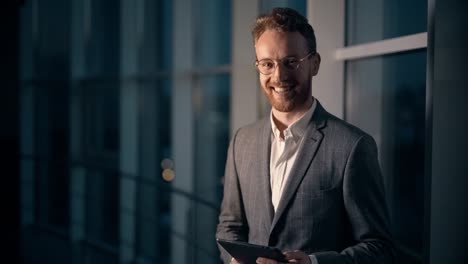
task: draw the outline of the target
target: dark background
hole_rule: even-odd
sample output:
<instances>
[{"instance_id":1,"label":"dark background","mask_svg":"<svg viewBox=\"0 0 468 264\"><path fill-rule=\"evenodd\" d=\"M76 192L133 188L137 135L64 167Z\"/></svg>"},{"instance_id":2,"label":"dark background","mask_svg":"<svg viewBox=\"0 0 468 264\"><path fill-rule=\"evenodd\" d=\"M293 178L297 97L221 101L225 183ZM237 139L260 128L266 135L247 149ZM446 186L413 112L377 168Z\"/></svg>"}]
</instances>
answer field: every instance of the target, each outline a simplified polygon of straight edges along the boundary
<instances>
[{"instance_id":1,"label":"dark background","mask_svg":"<svg viewBox=\"0 0 468 264\"><path fill-rule=\"evenodd\" d=\"M1 109L0 114L2 125L0 132L0 158L2 166L1 171L2 181L0 193L1 207L3 212L1 218L1 241L2 255L1 259L5 260L9 263L19 263L19 239L20 235L19 222L19 140L18 106L19 104L18 47L18 31L19 11L22 1L2 1L0 9L0 58L1 62L0 67L1 93L2 93L0 105Z\"/></svg>"}]
</instances>

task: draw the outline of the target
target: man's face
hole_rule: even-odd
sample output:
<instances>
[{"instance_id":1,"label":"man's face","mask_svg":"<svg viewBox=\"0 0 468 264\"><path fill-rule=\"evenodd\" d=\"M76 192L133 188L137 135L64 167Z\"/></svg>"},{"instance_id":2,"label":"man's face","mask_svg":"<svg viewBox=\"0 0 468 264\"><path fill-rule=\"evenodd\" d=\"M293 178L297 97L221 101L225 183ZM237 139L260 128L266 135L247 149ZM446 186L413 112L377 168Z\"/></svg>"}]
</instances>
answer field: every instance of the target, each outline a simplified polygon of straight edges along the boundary
<instances>
[{"instance_id":1,"label":"man's face","mask_svg":"<svg viewBox=\"0 0 468 264\"><path fill-rule=\"evenodd\" d=\"M270 59L276 62L276 68L271 74L267 75L260 73L260 83L263 91L274 109L281 112L292 112L304 110L311 99L311 78L317 74L320 62L320 58L318 54L312 55L301 62L297 70L292 70L288 69L280 62L282 59L292 57L298 59L305 57L309 53L305 38L298 32L281 32L274 30L267 30L260 36L255 45L257 60Z\"/></svg>"}]
</instances>

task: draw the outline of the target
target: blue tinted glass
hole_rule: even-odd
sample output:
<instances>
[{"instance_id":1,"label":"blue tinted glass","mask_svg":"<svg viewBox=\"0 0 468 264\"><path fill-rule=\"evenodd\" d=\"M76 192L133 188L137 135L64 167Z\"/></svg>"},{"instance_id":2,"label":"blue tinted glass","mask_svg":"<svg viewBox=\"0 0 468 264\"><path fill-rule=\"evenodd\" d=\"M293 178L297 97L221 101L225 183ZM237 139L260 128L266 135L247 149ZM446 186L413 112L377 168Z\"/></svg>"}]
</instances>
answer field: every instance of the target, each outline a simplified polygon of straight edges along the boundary
<instances>
[{"instance_id":1,"label":"blue tinted glass","mask_svg":"<svg viewBox=\"0 0 468 264\"><path fill-rule=\"evenodd\" d=\"M115 172L103 170L92 170L87 174L86 181L86 215L86 234L90 241L99 244L107 245L109 247L117 247L119 243L119 228L117 219L119 219L119 212L118 208L119 202L119 174Z\"/></svg>"},{"instance_id":2,"label":"blue tinted glass","mask_svg":"<svg viewBox=\"0 0 468 264\"><path fill-rule=\"evenodd\" d=\"M224 174L224 168L229 140L229 130L230 88L230 76L227 74L220 74L211 76L203 77L199 80L199 84L193 92L193 104L195 116L195 130L196 148L195 159L196 175L203 175L207 182L197 182L197 193L203 193L204 198L212 202L217 203L220 197L219 187L221 186L219 180Z\"/></svg>"},{"instance_id":3,"label":"blue tinted glass","mask_svg":"<svg viewBox=\"0 0 468 264\"><path fill-rule=\"evenodd\" d=\"M191 222L197 226L196 230L192 230L194 237L198 237L196 244L198 249L195 263L216 263L219 259L219 253L215 241L209 238L215 236L215 228L219 214L218 206L221 199L222 189L222 180L224 173L224 169L229 141L229 136L230 82L230 78L229 74L216 74L218 75L204 76L199 79L195 89L193 91L193 108L195 120L194 127L195 146L194 153L194 182L195 188L194 195L204 202L191 203L191 208L193 217Z\"/></svg>"},{"instance_id":4,"label":"blue tinted glass","mask_svg":"<svg viewBox=\"0 0 468 264\"><path fill-rule=\"evenodd\" d=\"M120 18L119 19L120 9L119 2L111 0L100 0L98 1L90 1L91 5L91 9L89 17L89 25L85 32L89 30L88 35L86 50L86 67L87 75L94 76L117 76L119 72L119 46L120 38L119 34Z\"/></svg>"},{"instance_id":5,"label":"blue tinted glass","mask_svg":"<svg viewBox=\"0 0 468 264\"><path fill-rule=\"evenodd\" d=\"M260 3L260 12L261 14L269 11L273 8L276 7L287 7L292 8L299 12L299 13L305 17L307 17L307 1L305 0L292 1L284 0L261 0Z\"/></svg>"},{"instance_id":6,"label":"blue tinted glass","mask_svg":"<svg viewBox=\"0 0 468 264\"><path fill-rule=\"evenodd\" d=\"M195 29L195 40L194 53L195 65L200 66L211 66L229 64L231 60L231 1L205 0L197 0L198 4L193 6L194 17L196 22Z\"/></svg>"},{"instance_id":7,"label":"blue tinted glass","mask_svg":"<svg viewBox=\"0 0 468 264\"><path fill-rule=\"evenodd\" d=\"M46 5L36 5L37 10L33 12L37 16L35 19L38 23L32 27L37 29L37 39L33 42L34 48L34 61L33 67L39 79L67 80L69 73L69 60L70 42L69 38L70 30L70 24L68 19L70 11L70 5L68 1L52 0Z\"/></svg>"},{"instance_id":8,"label":"blue tinted glass","mask_svg":"<svg viewBox=\"0 0 468 264\"><path fill-rule=\"evenodd\" d=\"M166 70L172 68L172 54L173 50L172 39L172 33L173 29L172 24L172 0L165 0L161 1L157 1L161 3L159 7L161 19L160 24L160 35L161 33L160 41L161 45L159 51L159 57L160 59L158 64L160 69Z\"/></svg>"},{"instance_id":9,"label":"blue tinted glass","mask_svg":"<svg viewBox=\"0 0 468 264\"><path fill-rule=\"evenodd\" d=\"M110 155L114 157L118 154L119 146L119 90L116 88L118 83L109 81L107 82L89 83L82 86L84 95L83 99L84 115L84 130L86 154L90 157L105 157Z\"/></svg>"},{"instance_id":10,"label":"blue tinted glass","mask_svg":"<svg viewBox=\"0 0 468 264\"><path fill-rule=\"evenodd\" d=\"M163 180L163 175L164 169L174 170L173 162L168 160L171 158L171 110L171 92L170 87L171 83L168 78L164 78L153 81L142 83L139 88L140 94L139 106L141 118L140 131L140 142L139 147L141 150L139 173L139 177L143 180L137 182L137 211L136 215L138 224L136 228L137 240L137 251L139 255L145 256L145 258L154 260L155 262L170 263L170 257L171 213L170 209L171 205L170 201L171 197L171 183Z\"/></svg>"},{"instance_id":11,"label":"blue tinted glass","mask_svg":"<svg viewBox=\"0 0 468 264\"><path fill-rule=\"evenodd\" d=\"M54 81L33 87L36 96L34 104L35 108L35 124L34 128L35 136L35 156L38 160L36 181L38 198L36 202L39 223L48 226L61 229L65 231L68 227L69 223L69 205L68 201L69 193L69 183L67 157L69 153L69 148L68 144L69 140L68 113L69 115L68 84L66 81Z\"/></svg>"},{"instance_id":12,"label":"blue tinted glass","mask_svg":"<svg viewBox=\"0 0 468 264\"><path fill-rule=\"evenodd\" d=\"M411 0L413 1L397 0L374 1L372 0L348 0L346 3L346 46L353 45L362 43L375 41L423 32L427 31L427 0Z\"/></svg>"},{"instance_id":13,"label":"blue tinted glass","mask_svg":"<svg viewBox=\"0 0 468 264\"><path fill-rule=\"evenodd\" d=\"M172 4L171 0L153 1L146 0L143 5L139 7L141 14L136 16L137 24L142 23L143 33L138 45L140 68L141 73L153 73L157 71L165 71L170 70L172 63Z\"/></svg>"},{"instance_id":14,"label":"blue tinted glass","mask_svg":"<svg viewBox=\"0 0 468 264\"><path fill-rule=\"evenodd\" d=\"M410 252L414 252L419 256L422 251L422 244L424 205L423 194L424 168L425 110L426 71L426 50L420 50L379 57L352 61L347 63L348 81L346 91L346 119L374 136L379 146L379 155L387 191L387 198L389 202L393 228L395 238Z\"/></svg>"}]
</instances>

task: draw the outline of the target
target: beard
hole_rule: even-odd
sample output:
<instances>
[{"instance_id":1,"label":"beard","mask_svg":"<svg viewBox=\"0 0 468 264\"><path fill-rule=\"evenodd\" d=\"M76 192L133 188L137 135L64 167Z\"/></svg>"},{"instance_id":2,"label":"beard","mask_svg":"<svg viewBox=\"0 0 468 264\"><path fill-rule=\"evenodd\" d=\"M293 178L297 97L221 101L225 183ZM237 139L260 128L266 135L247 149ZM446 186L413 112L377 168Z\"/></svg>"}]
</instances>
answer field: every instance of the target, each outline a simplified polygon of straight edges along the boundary
<instances>
[{"instance_id":1,"label":"beard","mask_svg":"<svg viewBox=\"0 0 468 264\"><path fill-rule=\"evenodd\" d=\"M278 83L272 83L262 89L265 95L268 99L270 103L273 108L280 112L291 112L295 110L301 109L311 97L311 90L310 81L308 81L300 84L296 82ZM275 89L270 87L289 87L282 89Z\"/></svg>"}]
</instances>

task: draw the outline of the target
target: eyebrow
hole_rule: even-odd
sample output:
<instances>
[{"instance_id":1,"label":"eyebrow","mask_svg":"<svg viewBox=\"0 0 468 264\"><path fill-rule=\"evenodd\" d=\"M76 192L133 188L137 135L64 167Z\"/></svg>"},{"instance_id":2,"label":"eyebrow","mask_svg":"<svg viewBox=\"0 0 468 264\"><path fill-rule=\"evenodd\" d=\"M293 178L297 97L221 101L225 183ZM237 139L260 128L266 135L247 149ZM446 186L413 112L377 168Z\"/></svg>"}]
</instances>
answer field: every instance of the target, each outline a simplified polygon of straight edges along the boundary
<instances>
[{"instance_id":1,"label":"eyebrow","mask_svg":"<svg viewBox=\"0 0 468 264\"><path fill-rule=\"evenodd\" d=\"M296 55L288 55L278 60L282 60L288 58L292 58L297 59L300 57ZM257 61L268 59L271 60L275 60L271 58L266 58L258 59L257 55L256 58Z\"/></svg>"}]
</instances>

